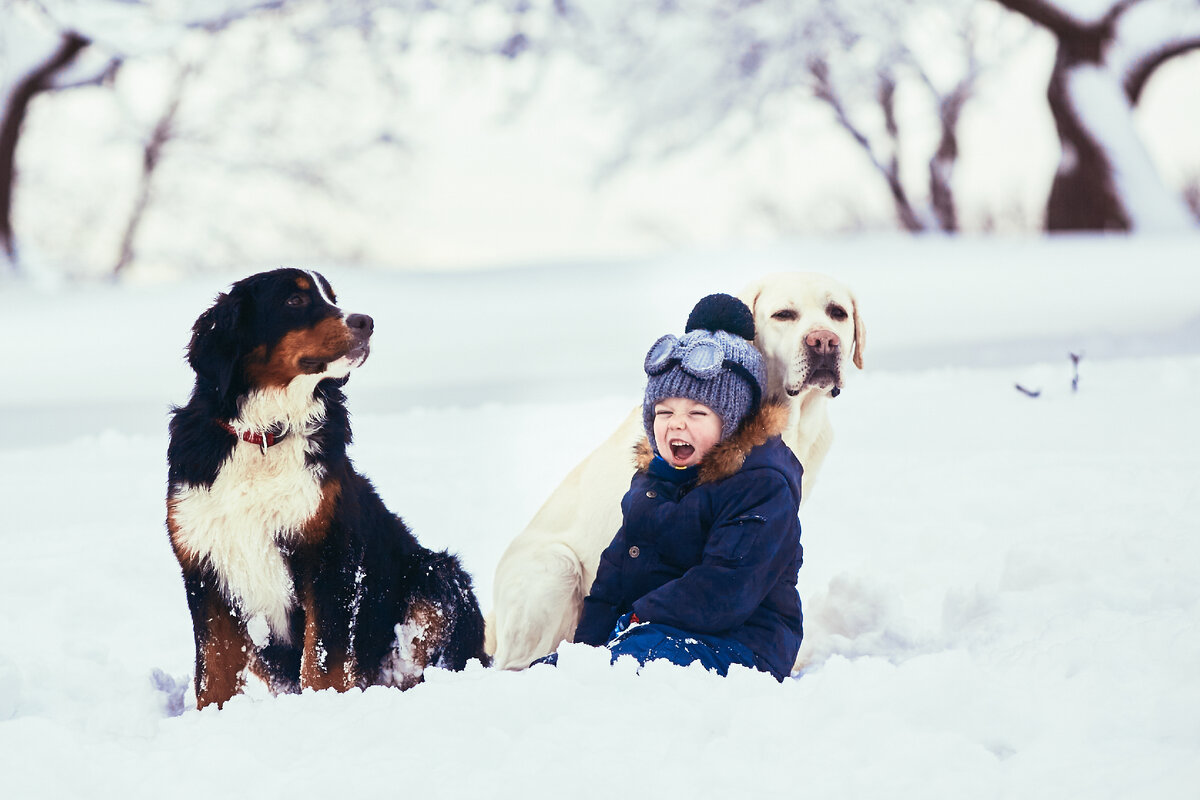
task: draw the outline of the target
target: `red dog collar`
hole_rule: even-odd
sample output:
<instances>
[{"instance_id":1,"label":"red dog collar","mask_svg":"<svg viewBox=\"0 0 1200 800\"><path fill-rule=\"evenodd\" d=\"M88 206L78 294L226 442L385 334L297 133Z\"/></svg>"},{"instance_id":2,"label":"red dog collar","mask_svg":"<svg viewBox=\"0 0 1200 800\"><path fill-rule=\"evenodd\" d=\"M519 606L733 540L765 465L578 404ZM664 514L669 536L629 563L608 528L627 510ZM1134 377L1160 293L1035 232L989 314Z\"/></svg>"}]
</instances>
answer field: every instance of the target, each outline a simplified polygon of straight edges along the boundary
<instances>
[{"instance_id":1,"label":"red dog collar","mask_svg":"<svg viewBox=\"0 0 1200 800\"><path fill-rule=\"evenodd\" d=\"M285 435L268 432L258 433L248 431L240 433L227 422L223 420L217 420L217 423L228 432L236 436L249 443L261 446L264 452L269 447L275 444L282 439Z\"/></svg>"}]
</instances>

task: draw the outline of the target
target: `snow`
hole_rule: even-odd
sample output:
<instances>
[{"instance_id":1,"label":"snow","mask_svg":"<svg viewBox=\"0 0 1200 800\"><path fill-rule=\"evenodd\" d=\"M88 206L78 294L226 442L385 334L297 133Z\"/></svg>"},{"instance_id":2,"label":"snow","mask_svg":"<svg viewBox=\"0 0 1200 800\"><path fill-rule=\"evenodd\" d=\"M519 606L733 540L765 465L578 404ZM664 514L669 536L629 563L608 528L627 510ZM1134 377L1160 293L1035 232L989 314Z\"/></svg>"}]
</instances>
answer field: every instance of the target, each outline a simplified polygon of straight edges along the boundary
<instances>
[{"instance_id":1,"label":"snow","mask_svg":"<svg viewBox=\"0 0 1200 800\"><path fill-rule=\"evenodd\" d=\"M166 406L186 399L191 380L181 358L192 321L238 273L169 285L42 288L9 283L0 294L0 335L7 378L0 387L0 472L5 515L0 537L0 796L6 798L384 795L519 798L565 793L573 797L1080 797L1193 798L1200 779L1200 536L1200 424L1200 239L1079 237L1049 241L908 239L797 242L764 249L682 253L650 261L549 265L435 274L324 267L345 309L373 314L377 329L373 355L347 386L355 429L354 461L427 545L459 551L487 609L498 556L572 465L610 432L639 397L643 351L661 333L678 332L694 299L782 267L826 270L856 289L867 326L866 368L830 406L838 438L802 516L806 554L800 587L806 610L805 670L783 683L740 669L725 678L657 663L637 672L583 645L564 648L558 669L431 671L420 687L270 697L260 690L199 713L191 696L192 640L186 601L164 526ZM1081 352L1079 392L1072 392L1069 352ZM1013 390L1016 382L1042 390L1037 400Z\"/></svg>"}]
</instances>

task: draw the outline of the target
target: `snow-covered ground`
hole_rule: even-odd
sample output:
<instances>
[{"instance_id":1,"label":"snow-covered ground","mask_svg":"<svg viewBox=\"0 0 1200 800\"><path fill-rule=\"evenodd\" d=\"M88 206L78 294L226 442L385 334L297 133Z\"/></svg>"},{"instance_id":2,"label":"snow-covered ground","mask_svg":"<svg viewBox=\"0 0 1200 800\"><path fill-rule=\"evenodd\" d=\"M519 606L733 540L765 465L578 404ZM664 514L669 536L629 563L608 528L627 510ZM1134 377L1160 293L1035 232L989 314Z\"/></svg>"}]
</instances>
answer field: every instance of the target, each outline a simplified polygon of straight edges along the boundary
<instances>
[{"instance_id":1,"label":"snow-covered ground","mask_svg":"<svg viewBox=\"0 0 1200 800\"><path fill-rule=\"evenodd\" d=\"M838 439L802 516L806 554L800 585L806 608L808 668L783 684L747 670L723 679L695 670L652 664L639 674L585 647L566 647L557 670L434 672L416 689L237 698L221 710L193 710L191 630L180 577L164 529L166 409L191 389L182 354L192 321L236 274L168 286L42 288L7 284L0 293L0 487L0 798L389 796L523 798L659 797L1194 798L1200 775L1200 240L1067 240L805 242L763 250L690 253L648 262L545 266L436 274L326 268L344 308L376 317L374 354L348 386L356 436L353 458L427 545L460 551L487 609L498 556L570 467L606 435L641 394L640 359L657 334L678 330L696 298L777 269L814 269L838 275L858 292L867 328L866 369L831 406ZM1084 353L1074 393L1069 352ZM1042 393L1034 400L1013 389L1016 382Z\"/></svg>"}]
</instances>

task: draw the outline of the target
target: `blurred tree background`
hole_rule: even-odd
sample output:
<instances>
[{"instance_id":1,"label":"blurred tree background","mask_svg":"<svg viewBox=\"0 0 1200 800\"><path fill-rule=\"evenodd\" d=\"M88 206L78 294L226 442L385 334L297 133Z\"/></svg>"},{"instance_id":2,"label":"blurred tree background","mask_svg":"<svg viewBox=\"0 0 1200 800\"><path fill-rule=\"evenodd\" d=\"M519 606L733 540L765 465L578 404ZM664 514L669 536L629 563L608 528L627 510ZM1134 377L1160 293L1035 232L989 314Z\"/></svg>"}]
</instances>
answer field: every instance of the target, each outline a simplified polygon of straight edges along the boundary
<instances>
[{"instance_id":1,"label":"blurred tree background","mask_svg":"<svg viewBox=\"0 0 1200 800\"><path fill-rule=\"evenodd\" d=\"M898 231L960 234L1059 231L1195 231L1200 195L1200 148L1193 135L1200 99L1200 2L1192 0L210 0L0 0L0 248L6 273L161 278L203 270L329 262L417 268L608 257L792 236Z\"/></svg>"}]
</instances>

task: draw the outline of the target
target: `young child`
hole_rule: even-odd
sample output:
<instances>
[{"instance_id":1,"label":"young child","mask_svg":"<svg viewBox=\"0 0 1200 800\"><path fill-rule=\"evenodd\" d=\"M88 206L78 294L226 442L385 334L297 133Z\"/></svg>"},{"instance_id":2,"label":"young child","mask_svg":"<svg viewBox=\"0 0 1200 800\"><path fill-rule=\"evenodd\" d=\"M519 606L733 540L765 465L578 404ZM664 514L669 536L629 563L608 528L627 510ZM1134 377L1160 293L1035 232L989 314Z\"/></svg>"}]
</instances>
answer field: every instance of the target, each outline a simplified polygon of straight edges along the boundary
<instances>
[{"instance_id":1,"label":"young child","mask_svg":"<svg viewBox=\"0 0 1200 800\"><path fill-rule=\"evenodd\" d=\"M802 557L798 516L802 467L779 437L787 421L788 407L761 402L766 379L762 358L752 344L755 323L748 307L729 295L709 295L694 307L681 340L667 334L653 345L644 361L648 380L642 409L647 437L636 448L637 471L622 502L623 524L602 557L573 640L609 648L615 659L628 653L640 661L665 659L681 665L697 662L724 675L734 663L769 672L781 681L789 675L802 639L802 613L796 585Z\"/></svg>"}]
</instances>

